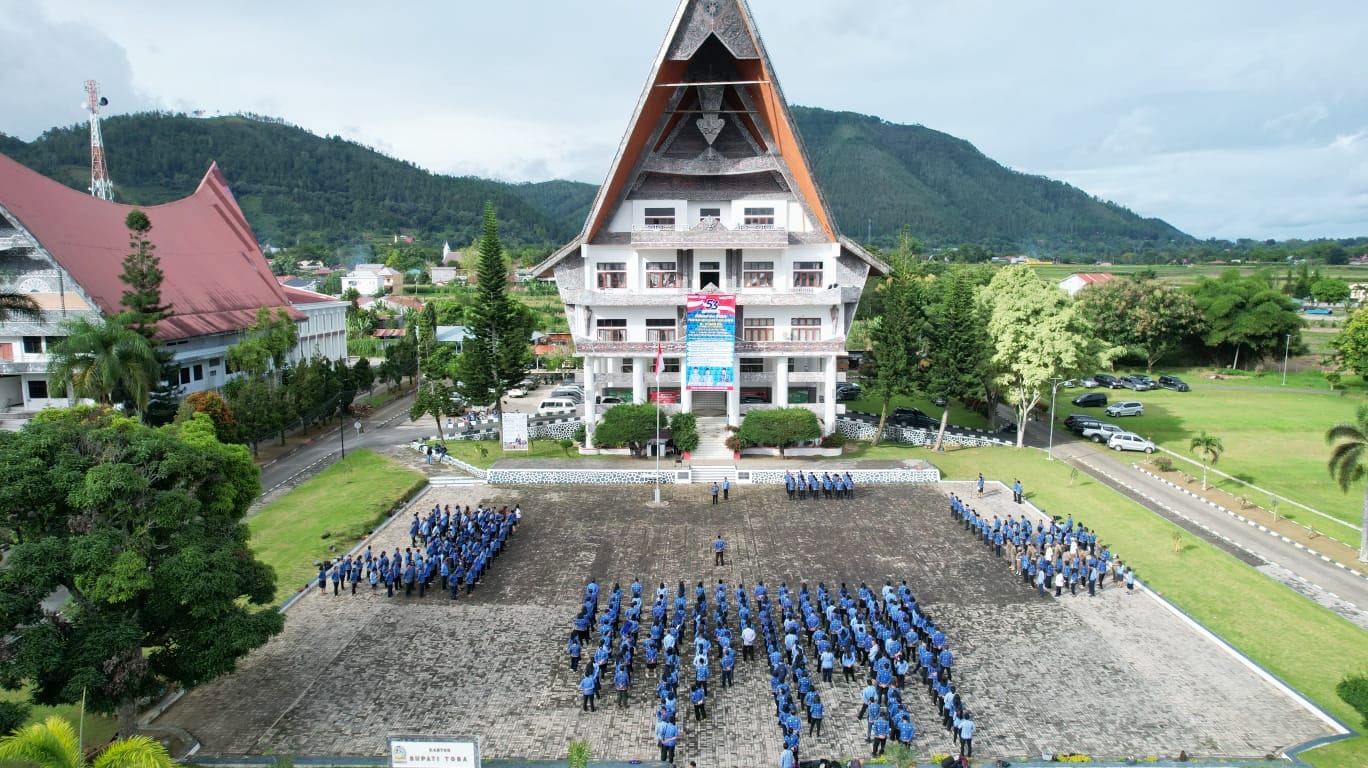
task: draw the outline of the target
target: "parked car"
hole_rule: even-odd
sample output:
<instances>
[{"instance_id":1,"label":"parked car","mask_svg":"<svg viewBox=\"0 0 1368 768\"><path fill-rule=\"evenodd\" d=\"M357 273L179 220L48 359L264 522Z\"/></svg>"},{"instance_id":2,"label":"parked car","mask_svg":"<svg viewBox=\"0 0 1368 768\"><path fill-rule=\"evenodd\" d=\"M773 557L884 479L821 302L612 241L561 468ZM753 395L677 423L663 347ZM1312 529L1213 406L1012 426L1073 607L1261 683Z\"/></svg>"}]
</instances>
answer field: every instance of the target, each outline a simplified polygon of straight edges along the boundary
<instances>
[{"instance_id":1,"label":"parked car","mask_svg":"<svg viewBox=\"0 0 1368 768\"><path fill-rule=\"evenodd\" d=\"M522 386L516 386L509 389L507 393L506 393L508 397L518 398L525 397L527 393L527 389Z\"/></svg>"},{"instance_id":2,"label":"parked car","mask_svg":"<svg viewBox=\"0 0 1368 768\"><path fill-rule=\"evenodd\" d=\"M837 402L845 402L859 399L862 395L862 388L857 384L845 382L837 383L835 394Z\"/></svg>"},{"instance_id":3,"label":"parked car","mask_svg":"<svg viewBox=\"0 0 1368 768\"><path fill-rule=\"evenodd\" d=\"M770 400L761 395L753 394L742 394L740 397L740 404L769 404ZM840 399L840 394L838 390L837 398Z\"/></svg>"},{"instance_id":4,"label":"parked car","mask_svg":"<svg viewBox=\"0 0 1368 768\"><path fill-rule=\"evenodd\" d=\"M1103 423L1098 419L1086 416L1075 414L1076 417L1072 421L1066 420L1066 426L1072 431L1081 435L1085 430L1092 429L1097 429L1101 427Z\"/></svg>"},{"instance_id":5,"label":"parked car","mask_svg":"<svg viewBox=\"0 0 1368 768\"><path fill-rule=\"evenodd\" d=\"M1136 391L1147 391L1157 388L1157 384L1147 375L1132 375L1122 376L1119 380L1124 387Z\"/></svg>"},{"instance_id":6,"label":"parked car","mask_svg":"<svg viewBox=\"0 0 1368 768\"><path fill-rule=\"evenodd\" d=\"M563 398L575 400L578 403L584 403L584 394L582 390L573 388L563 387L558 387L551 392L549 397L554 398Z\"/></svg>"},{"instance_id":7,"label":"parked car","mask_svg":"<svg viewBox=\"0 0 1368 768\"><path fill-rule=\"evenodd\" d=\"M1126 431L1118 426L1100 421L1095 427L1087 427L1080 431L1080 435L1097 443L1106 443L1113 434L1119 434Z\"/></svg>"},{"instance_id":8,"label":"parked car","mask_svg":"<svg viewBox=\"0 0 1368 768\"><path fill-rule=\"evenodd\" d=\"M575 414L579 402L564 398L552 397L542 400L539 404L537 410L537 416L545 417L566 414Z\"/></svg>"},{"instance_id":9,"label":"parked car","mask_svg":"<svg viewBox=\"0 0 1368 768\"><path fill-rule=\"evenodd\" d=\"M1096 378L1091 376L1082 379L1079 384L1085 388L1095 388L1100 385Z\"/></svg>"},{"instance_id":10,"label":"parked car","mask_svg":"<svg viewBox=\"0 0 1368 768\"><path fill-rule=\"evenodd\" d=\"M1114 389L1123 388L1124 384L1116 377L1108 374L1097 374L1093 377L1098 386Z\"/></svg>"},{"instance_id":11,"label":"parked car","mask_svg":"<svg viewBox=\"0 0 1368 768\"><path fill-rule=\"evenodd\" d=\"M1156 448L1155 444L1151 441L1131 432L1121 432L1110 435L1107 441L1107 447L1117 451L1127 450L1132 451L1142 451L1147 454L1153 453Z\"/></svg>"},{"instance_id":12,"label":"parked car","mask_svg":"<svg viewBox=\"0 0 1368 768\"><path fill-rule=\"evenodd\" d=\"M596 399L599 405L615 405L624 403L623 398L616 396L603 396Z\"/></svg>"},{"instance_id":13,"label":"parked car","mask_svg":"<svg viewBox=\"0 0 1368 768\"><path fill-rule=\"evenodd\" d=\"M1168 375L1158 377L1158 385L1163 388L1180 392L1187 392L1191 389L1189 385L1177 377Z\"/></svg>"},{"instance_id":14,"label":"parked car","mask_svg":"<svg viewBox=\"0 0 1368 768\"><path fill-rule=\"evenodd\" d=\"M1099 392L1091 392L1077 396L1071 400L1073 405L1081 407L1091 407L1106 406L1108 402L1107 395Z\"/></svg>"},{"instance_id":15,"label":"parked car","mask_svg":"<svg viewBox=\"0 0 1368 768\"><path fill-rule=\"evenodd\" d=\"M899 426L907 427L939 429L940 420L932 417L913 407L897 407L888 418L889 423Z\"/></svg>"},{"instance_id":16,"label":"parked car","mask_svg":"<svg viewBox=\"0 0 1368 768\"><path fill-rule=\"evenodd\" d=\"M1143 403L1131 400L1132 401L1119 401L1108 406L1105 410L1106 415L1113 417L1130 416L1138 416L1143 414Z\"/></svg>"}]
</instances>

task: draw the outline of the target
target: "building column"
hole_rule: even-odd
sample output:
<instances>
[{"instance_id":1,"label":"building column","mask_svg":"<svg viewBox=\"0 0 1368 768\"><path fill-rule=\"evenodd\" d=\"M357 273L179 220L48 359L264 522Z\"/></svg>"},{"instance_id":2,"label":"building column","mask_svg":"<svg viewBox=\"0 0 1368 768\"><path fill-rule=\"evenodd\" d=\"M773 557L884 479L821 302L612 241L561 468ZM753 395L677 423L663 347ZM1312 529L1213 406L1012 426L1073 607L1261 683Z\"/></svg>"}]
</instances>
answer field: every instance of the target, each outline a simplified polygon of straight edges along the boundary
<instances>
[{"instance_id":1,"label":"building column","mask_svg":"<svg viewBox=\"0 0 1368 768\"><path fill-rule=\"evenodd\" d=\"M775 359L777 367L774 386L772 390L772 402L774 406L783 408L788 405L789 376L788 369L789 356L783 356Z\"/></svg>"},{"instance_id":2,"label":"building column","mask_svg":"<svg viewBox=\"0 0 1368 768\"><path fill-rule=\"evenodd\" d=\"M828 435L835 431L836 409L837 358L833 354L823 358L824 370L824 435Z\"/></svg>"},{"instance_id":3,"label":"building column","mask_svg":"<svg viewBox=\"0 0 1368 768\"><path fill-rule=\"evenodd\" d=\"M726 392L727 412L727 425L735 427L739 427L741 421L740 404L740 400L741 386L739 381L733 383L733 388Z\"/></svg>"},{"instance_id":4,"label":"building column","mask_svg":"<svg viewBox=\"0 0 1368 768\"><path fill-rule=\"evenodd\" d=\"M646 382L646 370L648 366L653 360L646 358L635 358L633 362L632 385L633 394L632 399L634 403L640 404L648 402Z\"/></svg>"},{"instance_id":5,"label":"building column","mask_svg":"<svg viewBox=\"0 0 1368 768\"><path fill-rule=\"evenodd\" d=\"M680 412L685 413L692 413L692 392L687 386L687 380L686 371L681 358L681 372L679 402L680 406Z\"/></svg>"},{"instance_id":6,"label":"building column","mask_svg":"<svg viewBox=\"0 0 1368 768\"><path fill-rule=\"evenodd\" d=\"M596 422L596 385L595 376L599 358L591 357L586 357L584 371L584 388L585 392L584 413L584 424L586 432L586 448L593 448L593 434Z\"/></svg>"}]
</instances>

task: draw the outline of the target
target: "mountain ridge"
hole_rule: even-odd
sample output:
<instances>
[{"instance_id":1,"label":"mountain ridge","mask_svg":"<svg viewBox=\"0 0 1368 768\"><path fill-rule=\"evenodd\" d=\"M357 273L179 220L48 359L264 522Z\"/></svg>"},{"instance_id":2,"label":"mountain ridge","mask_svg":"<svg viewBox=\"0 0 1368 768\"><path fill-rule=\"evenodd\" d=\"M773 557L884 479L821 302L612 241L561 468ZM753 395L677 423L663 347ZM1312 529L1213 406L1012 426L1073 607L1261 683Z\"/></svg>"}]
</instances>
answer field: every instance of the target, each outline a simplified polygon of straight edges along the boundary
<instances>
[{"instance_id":1,"label":"mountain ridge","mask_svg":"<svg viewBox=\"0 0 1368 768\"><path fill-rule=\"evenodd\" d=\"M147 206L188 195L213 160L219 163L260 241L281 244L313 239L338 244L364 233L415 232L430 240L465 244L478 237L483 201L492 199L499 210L502 234L511 244L555 246L578 234L598 186L566 180L515 183L434 173L339 136L319 136L277 119L243 115L203 118L159 112L109 117L101 124L119 200ZM1014 171L993 161L968 142L923 126L892 123L873 116L796 106L792 111L822 191L843 232L876 245L892 245L906 226L913 236L931 246L984 245L1002 252L1104 252L1161 247L1193 239L1159 219L1148 219L1059 181ZM84 124L51 129L30 143L0 133L0 152L67 185L83 190L89 183L88 136Z\"/></svg>"}]
</instances>

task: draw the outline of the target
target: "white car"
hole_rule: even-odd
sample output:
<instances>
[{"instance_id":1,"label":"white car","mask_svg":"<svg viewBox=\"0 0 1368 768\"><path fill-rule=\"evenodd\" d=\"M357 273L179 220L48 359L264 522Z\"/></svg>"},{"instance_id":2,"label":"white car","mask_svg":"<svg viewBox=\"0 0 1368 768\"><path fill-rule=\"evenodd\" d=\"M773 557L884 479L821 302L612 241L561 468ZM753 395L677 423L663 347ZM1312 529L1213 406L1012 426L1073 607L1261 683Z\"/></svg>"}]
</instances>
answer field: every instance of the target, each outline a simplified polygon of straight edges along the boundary
<instances>
[{"instance_id":1,"label":"white car","mask_svg":"<svg viewBox=\"0 0 1368 768\"><path fill-rule=\"evenodd\" d=\"M526 388L519 386L515 386L506 393L508 397L519 398L524 397L528 394Z\"/></svg>"},{"instance_id":2,"label":"white car","mask_svg":"<svg viewBox=\"0 0 1368 768\"><path fill-rule=\"evenodd\" d=\"M1141 451L1147 454L1153 453L1156 449L1156 445L1151 441L1131 432L1121 432L1110 436L1107 443L1108 447L1117 451L1127 450L1132 451Z\"/></svg>"},{"instance_id":3,"label":"white car","mask_svg":"<svg viewBox=\"0 0 1368 768\"><path fill-rule=\"evenodd\" d=\"M1143 414L1143 404L1138 401L1121 401L1109 405L1105 410L1106 415L1113 417L1130 416L1138 416Z\"/></svg>"}]
</instances>

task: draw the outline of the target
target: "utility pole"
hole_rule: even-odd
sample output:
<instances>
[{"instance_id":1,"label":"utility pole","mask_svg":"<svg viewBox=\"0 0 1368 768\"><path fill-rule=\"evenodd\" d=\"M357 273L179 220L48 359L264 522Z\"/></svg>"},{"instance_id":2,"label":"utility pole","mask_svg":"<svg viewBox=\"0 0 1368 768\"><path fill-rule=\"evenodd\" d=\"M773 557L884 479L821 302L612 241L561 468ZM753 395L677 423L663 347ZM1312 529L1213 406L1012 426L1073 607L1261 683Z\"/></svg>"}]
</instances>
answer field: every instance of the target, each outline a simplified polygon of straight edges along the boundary
<instances>
[{"instance_id":1,"label":"utility pole","mask_svg":"<svg viewBox=\"0 0 1368 768\"><path fill-rule=\"evenodd\" d=\"M1047 460L1053 460L1053 437L1055 413L1055 408L1057 389L1064 380L1060 378L1051 377L1052 385L1051 403L1049 421L1049 435L1047 453Z\"/></svg>"},{"instance_id":2,"label":"utility pole","mask_svg":"<svg viewBox=\"0 0 1368 768\"><path fill-rule=\"evenodd\" d=\"M1288 356L1290 348L1290 334L1287 333L1285 343L1285 350L1282 375L1282 386L1286 386L1287 380Z\"/></svg>"}]
</instances>

